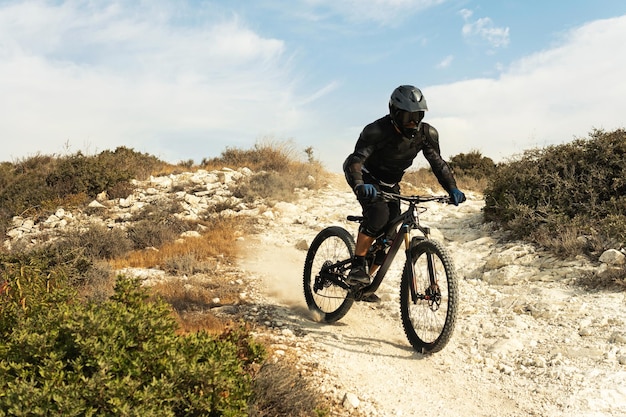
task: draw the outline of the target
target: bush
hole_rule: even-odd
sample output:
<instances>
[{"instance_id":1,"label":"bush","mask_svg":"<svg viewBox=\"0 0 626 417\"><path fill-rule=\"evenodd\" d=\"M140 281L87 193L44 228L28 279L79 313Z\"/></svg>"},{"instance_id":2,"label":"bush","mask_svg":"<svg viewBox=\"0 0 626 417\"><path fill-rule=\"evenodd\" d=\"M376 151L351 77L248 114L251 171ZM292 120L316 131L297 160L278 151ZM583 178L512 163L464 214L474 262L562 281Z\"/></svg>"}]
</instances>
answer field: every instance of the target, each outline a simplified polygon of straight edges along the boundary
<instances>
[{"instance_id":1,"label":"bush","mask_svg":"<svg viewBox=\"0 0 626 417\"><path fill-rule=\"evenodd\" d=\"M496 171L496 165L492 159L483 156L479 151L475 150L466 154L461 153L450 158L449 165L457 176L467 176L479 179L491 176Z\"/></svg>"},{"instance_id":2,"label":"bush","mask_svg":"<svg viewBox=\"0 0 626 417\"><path fill-rule=\"evenodd\" d=\"M466 190L481 192L485 189L488 179L495 172L496 166L492 159L481 155L479 151L473 151L467 154L462 153L451 157L448 163L453 172L459 188ZM403 187L403 191L410 193L419 193L426 189L432 190L436 193L443 189L429 166L427 169L426 167L409 170L403 177L403 182L413 187Z\"/></svg>"},{"instance_id":3,"label":"bush","mask_svg":"<svg viewBox=\"0 0 626 417\"><path fill-rule=\"evenodd\" d=\"M234 147L228 147L221 153L220 157L205 159L200 164L207 169L221 169L225 167L229 167L235 169L246 167L254 171L282 171L288 166L298 159L292 143L288 142L281 142L266 141L262 142L257 142L252 149L242 149Z\"/></svg>"},{"instance_id":4,"label":"bush","mask_svg":"<svg viewBox=\"0 0 626 417\"><path fill-rule=\"evenodd\" d=\"M9 283L10 290L2 294L2 311L0 333L0 415L24 416L53 415L76 416L90 415L163 416L245 416L251 391L250 367L264 356L264 350L248 336L245 329L236 329L218 338L203 332L180 336L175 333L176 324L166 303L156 300L150 300L135 280L119 279L113 297L106 302L85 304L73 301L72 292L47 287L40 303L26 305L18 298L15 283L22 279L18 277ZM21 284L45 281L44 275L32 269L27 280ZM7 306L11 306L13 314L7 315ZM41 293L43 286L37 285L37 291Z\"/></svg>"},{"instance_id":5,"label":"bush","mask_svg":"<svg viewBox=\"0 0 626 417\"><path fill-rule=\"evenodd\" d=\"M573 247L575 251L586 245L589 253L596 254L607 248L623 246L626 240L626 131L622 129L613 132L593 131L588 139L579 139L567 144L527 151L518 159L498 166L485 193L485 220L496 222L511 231L514 238L527 238L565 255L574 255L567 247ZM572 239L582 242L576 246L571 244Z\"/></svg>"},{"instance_id":6,"label":"bush","mask_svg":"<svg viewBox=\"0 0 626 417\"><path fill-rule=\"evenodd\" d=\"M246 167L257 173L250 177L234 191L234 195L247 201L253 201L260 198L278 201L292 201L295 197L293 192L294 188L318 188L324 185L322 178L324 171L321 163L314 158L310 147L303 150L307 157L306 161L300 160L291 142L262 142L254 145L252 149L244 150L236 148L228 148L217 158L203 160L201 164L205 169L220 169L224 167L229 167L235 169Z\"/></svg>"},{"instance_id":7,"label":"bush","mask_svg":"<svg viewBox=\"0 0 626 417\"><path fill-rule=\"evenodd\" d=\"M122 256L132 249L132 243L127 236L126 232L119 228L109 228L104 225L95 223L90 225L85 231L70 231L63 233L60 239L53 242L50 246L52 249L60 253L73 253L79 254L90 260L106 260Z\"/></svg>"},{"instance_id":8,"label":"bush","mask_svg":"<svg viewBox=\"0 0 626 417\"><path fill-rule=\"evenodd\" d=\"M120 147L113 151L106 151L94 156L86 156L79 152L72 155L61 157L37 155L12 164L4 162L0 166L0 232L4 233L13 216L29 214L35 216L53 211L61 204L65 204L67 208L75 207L95 198L100 192L107 191L111 195L123 194L129 190L128 182L132 179L146 179L152 172L165 170L169 165L150 155L139 153L124 147Z\"/></svg>"}]
</instances>

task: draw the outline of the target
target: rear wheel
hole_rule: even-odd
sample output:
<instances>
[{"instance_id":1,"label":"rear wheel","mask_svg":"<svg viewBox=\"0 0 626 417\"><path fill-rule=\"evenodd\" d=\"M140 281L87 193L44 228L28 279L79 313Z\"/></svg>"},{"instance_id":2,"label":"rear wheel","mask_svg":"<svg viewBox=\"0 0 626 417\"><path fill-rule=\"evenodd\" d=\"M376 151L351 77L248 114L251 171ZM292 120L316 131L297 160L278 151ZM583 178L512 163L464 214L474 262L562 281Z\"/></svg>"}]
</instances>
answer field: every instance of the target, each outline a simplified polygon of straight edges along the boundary
<instances>
[{"instance_id":1,"label":"rear wheel","mask_svg":"<svg viewBox=\"0 0 626 417\"><path fill-rule=\"evenodd\" d=\"M355 243L351 234L341 227L333 226L320 231L311 244L306 257L303 276L304 294L308 308L323 322L334 322L342 318L349 310L353 304L354 299L348 291L320 274L322 267L332 265L338 262L350 259L354 256ZM331 272L342 275L344 271L340 267Z\"/></svg>"},{"instance_id":2,"label":"rear wheel","mask_svg":"<svg viewBox=\"0 0 626 417\"><path fill-rule=\"evenodd\" d=\"M412 243L411 254L412 264L407 260L403 273L400 295L401 317L405 333L412 346L419 352L423 353L440 351L448 342L453 332L457 314L458 294L458 285L452 259L447 250L437 241L425 240Z\"/></svg>"}]
</instances>

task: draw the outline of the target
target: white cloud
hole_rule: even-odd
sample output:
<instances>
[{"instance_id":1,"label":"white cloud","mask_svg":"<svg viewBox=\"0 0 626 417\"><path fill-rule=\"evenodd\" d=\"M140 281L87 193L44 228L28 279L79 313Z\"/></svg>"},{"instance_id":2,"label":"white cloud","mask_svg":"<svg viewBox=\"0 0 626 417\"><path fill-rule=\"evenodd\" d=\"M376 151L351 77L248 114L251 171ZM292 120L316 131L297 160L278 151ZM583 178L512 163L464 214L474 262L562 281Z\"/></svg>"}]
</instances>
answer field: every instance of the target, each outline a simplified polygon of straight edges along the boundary
<instances>
[{"instance_id":1,"label":"white cloud","mask_svg":"<svg viewBox=\"0 0 626 417\"><path fill-rule=\"evenodd\" d=\"M447 55L443 60L438 63L436 67L442 69L449 68L452 63L454 59L454 56L452 55Z\"/></svg>"},{"instance_id":2,"label":"white cloud","mask_svg":"<svg viewBox=\"0 0 626 417\"><path fill-rule=\"evenodd\" d=\"M505 158L532 148L571 141L575 137L584 137L594 128L613 129L624 127L623 104L626 93L626 85L623 81L623 69L626 65L626 55L617 53L626 42L626 16L596 21L571 31L560 46L534 54L516 62L496 79L478 79L432 87L425 91L431 110L432 123L439 129L442 139L442 148L447 156L478 148L482 153L495 159Z\"/></svg>"},{"instance_id":3,"label":"white cloud","mask_svg":"<svg viewBox=\"0 0 626 417\"><path fill-rule=\"evenodd\" d=\"M413 15L419 12L443 3L447 0L343 0L339 1L335 0L305 0L305 3L317 9L321 8L339 14L349 20L354 21L372 21L384 24L394 24L399 20L403 20L408 16Z\"/></svg>"},{"instance_id":4,"label":"white cloud","mask_svg":"<svg viewBox=\"0 0 626 417\"><path fill-rule=\"evenodd\" d=\"M292 86L288 60L282 40L262 37L242 24L236 16L197 26L176 27L173 21L174 11L167 9L169 2L145 2L136 10L134 2L85 3L77 1L60 2L17 2L0 8L0 113L3 119L1 130L3 141L0 159L7 160L37 153L60 153L68 142L72 149L97 151L123 145L143 150L158 149L157 140L175 132L179 139L203 137L205 144L215 132L229 132L233 141L255 137L259 130L285 129L303 122L301 112L291 104Z\"/></svg>"},{"instance_id":5,"label":"white cloud","mask_svg":"<svg viewBox=\"0 0 626 417\"><path fill-rule=\"evenodd\" d=\"M475 20L471 20L473 12L467 9L463 9L460 13L463 18L465 23L462 29L462 33L464 37L469 39L478 38L487 42L492 48L500 48L507 47L509 43L509 27L495 27L493 21L488 17L479 18Z\"/></svg>"},{"instance_id":6,"label":"white cloud","mask_svg":"<svg viewBox=\"0 0 626 417\"><path fill-rule=\"evenodd\" d=\"M326 85L309 96L304 98L299 104L301 105L308 104L315 101L328 94L334 91L339 87L340 83L336 81L333 81Z\"/></svg>"}]
</instances>

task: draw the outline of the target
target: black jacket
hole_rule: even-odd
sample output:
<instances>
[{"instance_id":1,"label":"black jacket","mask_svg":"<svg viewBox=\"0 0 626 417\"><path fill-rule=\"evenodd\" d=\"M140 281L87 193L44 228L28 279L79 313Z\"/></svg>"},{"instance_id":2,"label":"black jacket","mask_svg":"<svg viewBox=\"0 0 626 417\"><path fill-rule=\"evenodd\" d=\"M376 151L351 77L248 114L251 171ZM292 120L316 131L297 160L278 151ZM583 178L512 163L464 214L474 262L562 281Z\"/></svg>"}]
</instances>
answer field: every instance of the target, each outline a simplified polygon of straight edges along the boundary
<instances>
[{"instance_id":1,"label":"black jacket","mask_svg":"<svg viewBox=\"0 0 626 417\"><path fill-rule=\"evenodd\" d=\"M456 187L456 182L449 166L441 157L437 129L423 122L415 140L408 139L396 130L389 115L387 115L366 126L363 130L356 144L354 152L348 156L343 165L344 172L347 180L351 187L364 183L363 178L363 171L367 172L374 180L389 184L399 183L405 172L412 164L418 153L422 151L439 182L447 192Z\"/></svg>"}]
</instances>

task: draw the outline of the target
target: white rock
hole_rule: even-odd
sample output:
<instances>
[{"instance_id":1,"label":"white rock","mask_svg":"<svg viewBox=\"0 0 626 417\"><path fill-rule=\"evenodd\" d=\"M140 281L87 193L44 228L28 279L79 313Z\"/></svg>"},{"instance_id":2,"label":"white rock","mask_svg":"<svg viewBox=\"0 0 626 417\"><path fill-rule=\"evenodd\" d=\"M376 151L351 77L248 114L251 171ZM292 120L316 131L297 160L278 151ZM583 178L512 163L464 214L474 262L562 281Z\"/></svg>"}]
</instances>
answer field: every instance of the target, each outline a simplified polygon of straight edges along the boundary
<instances>
[{"instance_id":1,"label":"white rock","mask_svg":"<svg viewBox=\"0 0 626 417\"><path fill-rule=\"evenodd\" d=\"M127 198L120 198L119 202L119 206L123 208L127 208L132 206L133 202L134 199L133 199L132 195Z\"/></svg>"},{"instance_id":2,"label":"white rock","mask_svg":"<svg viewBox=\"0 0 626 417\"><path fill-rule=\"evenodd\" d=\"M20 216L14 216L12 219L12 226L15 227L19 227L23 224L24 220L24 218Z\"/></svg>"},{"instance_id":3,"label":"white rock","mask_svg":"<svg viewBox=\"0 0 626 417\"><path fill-rule=\"evenodd\" d=\"M359 407L360 403L360 401L356 395L352 393L346 393L344 396L342 403L343 407L347 409L355 409Z\"/></svg>"},{"instance_id":4,"label":"white rock","mask_svg":"<svg viewBox=\"0 0 626 417\"><path fill-rule=\"evenodd\" d=\"M93 208L106 208L106 206L105 206L96 200L93 200L93 201L89 203L88 207Z\"/></svg>"},{"instance_id":5,"label":"white rock","mask_svg":"<svg viewBox=\"0 0 626 417\"><path fill-rule=\"evenodd\" d=\"M626 262L626 255L615 249L609 249L600 256L599 261L606 264L615 266L616 265L624 265Z\"/></svg>"},{"instance_id":6,"label":"white rock","mask_svg":"<svg viewBox=\"0 0 626 417\"><path fill-rule=\"evenodd\" d=\"M199 232L195 231L188 231L181 233L181 235L180 236L184 238L190 238L188 237L194 238L198 238L202 236Z\"/></svg>"}]
</instances>

